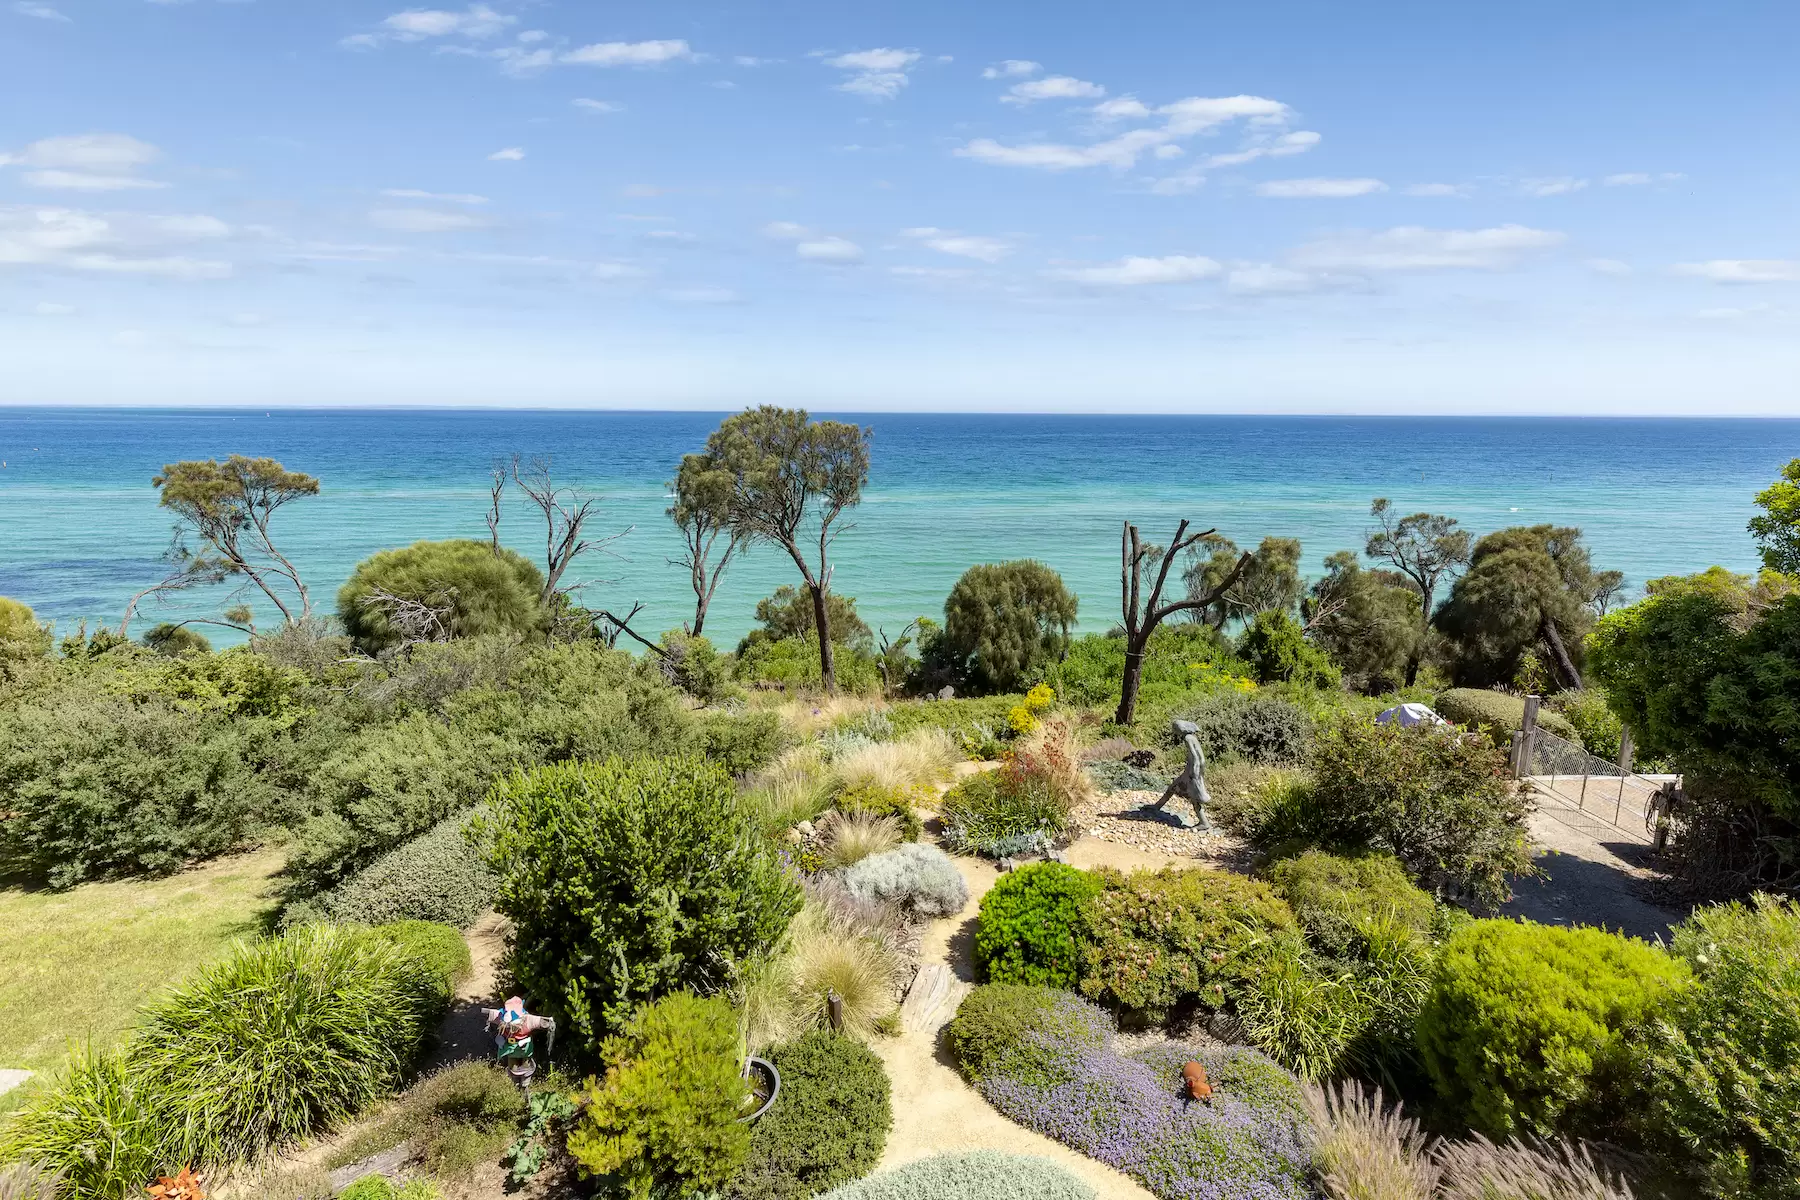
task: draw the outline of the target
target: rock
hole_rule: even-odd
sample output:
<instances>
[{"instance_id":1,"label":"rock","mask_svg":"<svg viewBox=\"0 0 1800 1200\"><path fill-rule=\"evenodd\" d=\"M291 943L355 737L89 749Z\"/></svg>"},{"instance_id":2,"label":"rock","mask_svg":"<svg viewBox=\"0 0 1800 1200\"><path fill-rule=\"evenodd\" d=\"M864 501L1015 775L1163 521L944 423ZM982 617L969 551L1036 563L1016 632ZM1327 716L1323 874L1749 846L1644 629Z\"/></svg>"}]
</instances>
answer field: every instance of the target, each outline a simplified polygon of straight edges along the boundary
<instances>
[{"instance_id":1,"label":"rock","mask_svg":"<svg viewBox=\"0 0 1800 1200\"><path fill-rule=\"evenodd\" d=\"M394 1178L415 1154L411 1142L404 1142L399 1145L370 1157L331 1171L329 1177L334 1191L341 1191L360 1178L374 1174Z\"/></svg>"},{"instance_id":2,"label":"rock","mask_svg":"<svg viewBox=\"0 0 1800 1200\"><path fill-rule=\"evenodd\" d=\"M943 1023L940 1017L947 1017L968 989L967 985L956 979L950 967L943 963L932 963L923 967L915 977L900 1010L902 1026L907 1031L927 1030Z\"/></svg>"},{"instance_id":3,"label":"rock","mask_svg":"<svg viewBox=\"0 0 1800 1200\"><path fill-rule=\"evenodd\" d=\"M32 1076L33 1072L19 1069L0 1069L0 1096L20 1086Z\"/></svg>"},{"instance_id":4,"label":"rock","mask_svg":"<svg viewBox=\"0 0 1800 1200\"><path fill-rule=\"evenodd\" d=\"M955 692L953 686L947 685L938 691L937 696L938 700L948 700L954 698Z\"/></svg>"},{"instance_id":5,"label":"rock","mask_svg":"<svg viewBox=\"0 0 1800 1200\"><path fill-rule=\"evenodd\" d=\"M998 871L1003 874L1012 872L1018 865L1015 859L1008 857L1004 857L998 860Z\"/></svg>"},{"instance_id":6,"label":"rock","mask_svg":"<svg viewBox=\"0 0 1800 1200\"><path fill-rule=\"evenodd\" d=\"M798 833L800 838L809 841L817 835L813 823L809 820L801 820L794 828L794 832Z\"/></svg>"}]
</instances>

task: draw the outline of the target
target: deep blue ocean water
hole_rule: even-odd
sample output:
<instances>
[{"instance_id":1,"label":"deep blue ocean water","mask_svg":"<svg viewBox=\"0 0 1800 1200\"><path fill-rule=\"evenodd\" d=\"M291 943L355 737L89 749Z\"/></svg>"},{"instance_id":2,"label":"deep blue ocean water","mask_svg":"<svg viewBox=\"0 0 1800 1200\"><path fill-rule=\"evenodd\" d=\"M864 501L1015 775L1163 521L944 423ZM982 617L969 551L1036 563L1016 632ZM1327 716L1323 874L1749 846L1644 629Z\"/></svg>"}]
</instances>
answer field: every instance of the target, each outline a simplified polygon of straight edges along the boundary
<instances>
[{"instance_id":1,"label":"deep blue ocean water","mask_svg":"<svg viewBox=\"0 0 1800 1200\"><path fill-rule=\"evenodd\" d=\"M1400 510L1448 512L1476 532L1545 521L1583 527L1598 565L1624 570L1635 595L1646 579L1720 564L1747 571L1757 560L1745 528L1754 495L1800 452L1800 420L830 414L873 429L873 468L865 499L836 543L835 589L855 596L868 622L895 632L914 616L937 614L954 579L972 563L1034 556L1054 566L1080 595L1083 629L1103 629L1117 621L1119 523L1133 518L1149 540L1164 541L1182 516L1250 546L1267 534L1300 537L1311 573L1332 550L1362 547L1371 497L1388 495ZM656 632L692 616L686 573L666 563L680 545L665 516L666 486L682 454L699 449L721 413L416 410L142 410L0 408L0 590L69 630L81 619L114 623L133 592L160 576L171 523L150 482L166 462L236 453L271 456L321 479L322 494L283 509L274 528L325 610L356 561L376 550L425 538L485 537L486 473L495 456L552 454L557 476L606 498L597 530L630 530L612 557L583 563L591 603L607 607L646 603L639 627ZM727 645L750 627L755 600L797 576L787 558L765 547L732 568L714 601L708 630ZM225 586L144 612L133 631L175 616L214 614L231 602ZM506 542L541 557L541 532L516 508L502 528Z\"/></svg>"}]
</instances>

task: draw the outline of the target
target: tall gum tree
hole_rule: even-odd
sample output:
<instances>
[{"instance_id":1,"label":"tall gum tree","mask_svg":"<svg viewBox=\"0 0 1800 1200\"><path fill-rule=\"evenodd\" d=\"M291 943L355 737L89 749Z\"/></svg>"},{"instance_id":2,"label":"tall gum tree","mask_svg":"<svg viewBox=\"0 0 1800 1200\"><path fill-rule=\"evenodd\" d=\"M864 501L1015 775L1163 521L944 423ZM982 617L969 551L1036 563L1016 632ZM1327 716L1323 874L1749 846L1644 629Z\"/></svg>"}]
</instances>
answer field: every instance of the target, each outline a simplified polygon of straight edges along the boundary
<instances>
[{"instance_id":1,"label":"tall gum tree","mask_svg":"<svg viewBox=\"0 0 1800 1200\"><path fill-rule=\"evenodd\" d=\"M836 690L834 654L827 601L833 575L828 553L844 511L858 504L869 474L869 431L853 424L811 419L806 411L767 405L728 417L710 437L693 470L693 488L723 497L720 513L724 525L742 543L769 542L785 550L798 569L812 601L818 635L822 685L829 693Z\"/></svg>"},{"instance_id":2,"label":"tall gum tree","mask_svg":"<svg viewBox=\"0 0 1800 1200\"><path fill-rule=\"evenodd\" d=\"M1469 564L1471 552L1471 534L1457 527L1455 518L1423 512L1397 518L1388 498L1378 498L1371 503L1371 516L1378 524L1368 535L1364 552L1370 559L1386 561L1415 587L1420 603L1418 638L1405 659L1405 684L1415 684L1434 615L1437 588L1447 579L1454 580L1458 571Z\"/></svg>"}]
</instances>

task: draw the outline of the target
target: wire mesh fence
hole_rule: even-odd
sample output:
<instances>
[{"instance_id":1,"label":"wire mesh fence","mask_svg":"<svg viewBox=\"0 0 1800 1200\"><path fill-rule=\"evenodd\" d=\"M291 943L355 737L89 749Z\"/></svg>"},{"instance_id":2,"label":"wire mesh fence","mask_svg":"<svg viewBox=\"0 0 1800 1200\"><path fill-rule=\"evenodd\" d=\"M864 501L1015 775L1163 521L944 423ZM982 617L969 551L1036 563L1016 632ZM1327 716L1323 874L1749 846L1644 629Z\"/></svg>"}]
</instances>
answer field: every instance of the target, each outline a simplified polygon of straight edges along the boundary
<instances>
[{"instance_id":1,"label":"wire mesh fence","mask_svg":"<svg viewBox=\"0 0 1800 1200\"><path fill-rule=\"evenodd\" d=\"M1595 838L1623 838L1651 845L1657 798L1661 782L1625 770L1540 727L1535 729L1523 753L1519 775L1529 781L1543 811L1571 828Z\"/></svg>"}]
</instances>

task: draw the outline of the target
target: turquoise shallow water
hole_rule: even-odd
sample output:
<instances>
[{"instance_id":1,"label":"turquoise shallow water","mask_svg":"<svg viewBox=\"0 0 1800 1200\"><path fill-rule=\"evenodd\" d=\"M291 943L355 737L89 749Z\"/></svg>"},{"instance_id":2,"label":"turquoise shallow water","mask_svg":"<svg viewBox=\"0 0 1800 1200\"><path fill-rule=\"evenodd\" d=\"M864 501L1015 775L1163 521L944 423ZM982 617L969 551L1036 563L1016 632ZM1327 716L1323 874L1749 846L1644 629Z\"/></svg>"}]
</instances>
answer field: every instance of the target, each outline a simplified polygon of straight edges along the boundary
<instances>
[{"instance_id":1,"label":"turquoise shallow water","mask_svg":"<svg viewBox=\"0 0 1800 1200\"><path fill-rule=\"evenodd\" d=\"M914 615L937 614L954 579L972 563L1033 556L1052 564L1081 596L1083 629L1103 629L1116 621L1119 523L1129 516L1160 542L1184 516L1249 545L1270 534L1300 537L1312 573L1329 551L1362 545L1370 498L1386 494L1402 509L1449 512L1477 532L1541 521L1582 526L1601 566L1623 569L1635 594L1646 579L1721 564L1744 571L1756 563L1745 523L1754 512L1751 497L1800 451L1800 420L1697 420L870 414L848 417L874 429L873 470L865 500L836 543L836 589L856 596L868 621L894 632ZM683 453L699 449L721 414L438 410L123 410L0 408L0 594L21 599L66 630L82 619L116 622L129 595L159 576L171 525L149 482L165 462L235 453L272 456L321 478L322 494L282 511L276 529L325 609L355 562L377 549L425 538L485 537L486 467L499 454L553 454L558 475L605 497L603 528L630 531L611 557L584 563L593 602L609 607L645 602L642 628L660 631L692 615L685 572L666 563L679 544L664 515L666 482ZM728 573L709 618L709 630L728 643L748 629L755 600L796 575L786 558L761 548ZM230 602L225 587L144 613L146 622L216 612ZM542 535L516 510L502 533L517 550L537 555Z\"/></svg>"}]
</instances>

